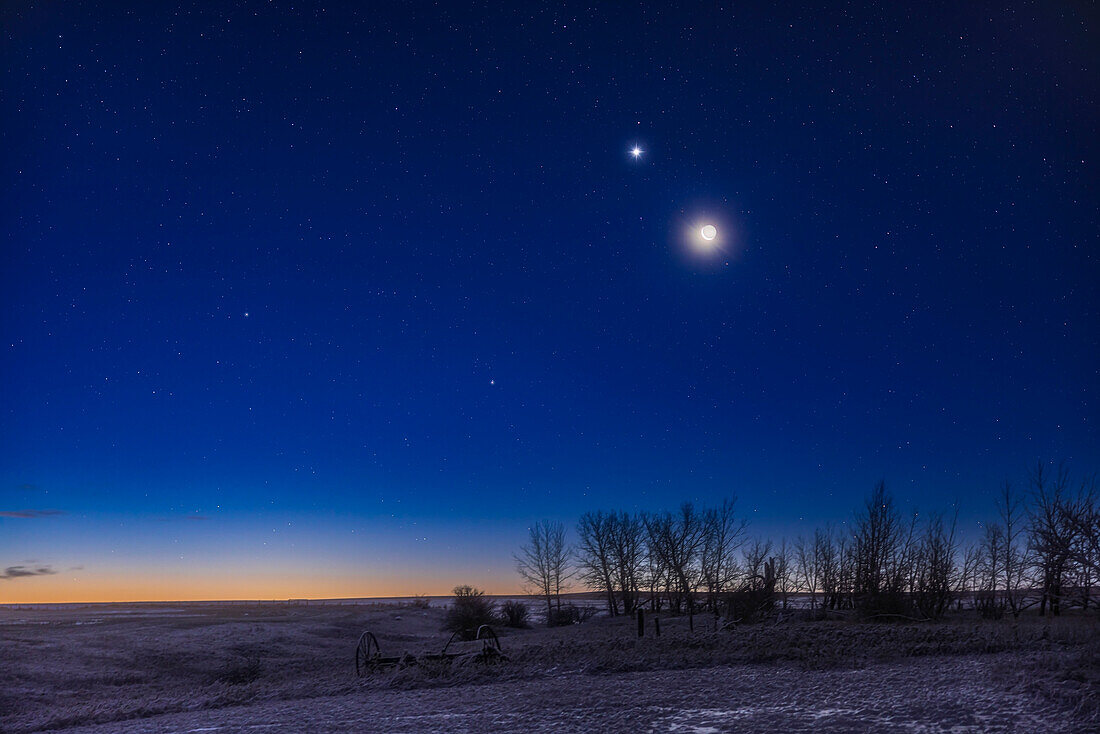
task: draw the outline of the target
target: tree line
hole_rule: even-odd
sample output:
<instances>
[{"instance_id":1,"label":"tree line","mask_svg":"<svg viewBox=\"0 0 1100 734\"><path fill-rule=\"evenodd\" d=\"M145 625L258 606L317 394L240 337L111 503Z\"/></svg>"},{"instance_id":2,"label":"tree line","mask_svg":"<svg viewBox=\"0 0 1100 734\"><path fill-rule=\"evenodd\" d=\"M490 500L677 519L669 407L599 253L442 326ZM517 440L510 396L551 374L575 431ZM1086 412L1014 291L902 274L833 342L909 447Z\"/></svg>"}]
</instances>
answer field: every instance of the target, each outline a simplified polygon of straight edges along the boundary
<instances>
[{"instance_id":1,"label":"tree line","mask_svg":"<svg viewBox=\"0 0 1100 734\"><path fill-rule=\"evenodd\" d=\"M977 538L961 540L956 514L901 512L883 481L877 484L847 524L821 528L789 541L752 538L733 497L709 508L684 502L676 512L636 513L597 510L585 513L576 524L574 544L567 543L565 525L544 520L531 527L528 542L516 556L517 568L529 591L544 598L548 621L573 583L602 594L610 615L630 614L640 608L692 615L704 612L733 621L751 621L789 607L793 593L806 597L811 615L852 612L867 617L906 617L925 620L938 619L950 609L971 609L986 617L1017 616L1033 606L1041 614L1059 615L1066 607L1097 607L1093 592L1100 577L1100 497L1094 477L1074 480L1065 466L1035 465L1022 491L1007 482L997 492L994 509Z\"/></svg>"}]
</instances>

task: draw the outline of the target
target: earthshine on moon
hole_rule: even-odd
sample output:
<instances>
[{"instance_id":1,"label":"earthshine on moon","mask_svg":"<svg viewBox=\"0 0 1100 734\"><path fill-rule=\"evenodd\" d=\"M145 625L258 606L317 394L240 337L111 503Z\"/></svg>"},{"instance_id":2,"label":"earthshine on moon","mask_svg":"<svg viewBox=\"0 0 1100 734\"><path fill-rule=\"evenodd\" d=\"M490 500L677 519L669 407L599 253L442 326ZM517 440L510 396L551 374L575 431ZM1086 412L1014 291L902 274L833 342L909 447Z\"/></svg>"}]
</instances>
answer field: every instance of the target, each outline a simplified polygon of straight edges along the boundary
<instances>
[{"instance_id":1,"label":"earthshine on moon","mask_svg":"<svg viewBox=\"0 0 1100 734\"><path fill-rule=\"evenodd\" d=\"M707 241L713 241L717 236L717 229L713 224L708 224L701 227L700 233L703 239Z\"/></svg>"}]
</instances>

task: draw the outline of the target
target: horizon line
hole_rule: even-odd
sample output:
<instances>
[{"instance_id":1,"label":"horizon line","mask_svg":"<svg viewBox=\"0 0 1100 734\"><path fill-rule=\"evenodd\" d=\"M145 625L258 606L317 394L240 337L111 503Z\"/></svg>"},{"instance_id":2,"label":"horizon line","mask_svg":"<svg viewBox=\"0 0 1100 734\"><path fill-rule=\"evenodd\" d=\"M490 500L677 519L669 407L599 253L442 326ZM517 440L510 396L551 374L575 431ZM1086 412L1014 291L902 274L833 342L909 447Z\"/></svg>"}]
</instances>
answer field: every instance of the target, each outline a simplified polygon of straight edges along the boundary
<instances>
[{"instance_id":1,"label":"horizon line","mask_svg":"<svg viewBox=\"0 0 1100 734\"><path fill-rule=\"evenodd\" d=\"M422 599L444 599L453 598L453 593L445 594L429 594L347 597L302 597L195 599L162 599L78 601L8 602L0 602L0 609L10 609L19 607L78 606L129 604L143 605L160 604L297 604L319 603L399 601ZM511 593L487 593L483 596L490 598L526 598L543 599L543 594ZM560 597L580 597L604 594L602 592L589 590L562 592Z\"/></svg>"}]
</instances>

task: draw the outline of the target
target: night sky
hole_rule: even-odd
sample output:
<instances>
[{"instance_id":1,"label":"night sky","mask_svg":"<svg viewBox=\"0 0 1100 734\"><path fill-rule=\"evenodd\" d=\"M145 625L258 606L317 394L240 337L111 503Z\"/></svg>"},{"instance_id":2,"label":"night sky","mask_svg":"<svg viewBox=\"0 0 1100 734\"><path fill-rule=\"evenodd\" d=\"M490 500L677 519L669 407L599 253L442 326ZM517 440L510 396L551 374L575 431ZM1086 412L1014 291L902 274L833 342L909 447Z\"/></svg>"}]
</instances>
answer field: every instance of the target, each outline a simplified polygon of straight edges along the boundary
<instances>
[{"instance_id":1,"label":"night sky","mask_svg":"<svg viewBox=\"0 0 1100 734\"><path fill-rule=\"evenodd\" d=\"M497 5L222 3L9 3L2 12L2 94L0 527L0 601L361 596L444 592L461 582L508 594L519 588L512 557L535 519L574 521L587 509L658 510L735 495L755 534L790 538L846 519L881 477L904 508L947 511L955 501L967 532L992 513L996 486L1006 478L1022 485L1033 462L1066 460L1077 473L1100 471L1097 43L1095 10L1084 3L1018 3L990 10L965 4L753 8L715 4ZM714 242L699 239L704 223L718 227Z\"/></svg>"}]
</instances>

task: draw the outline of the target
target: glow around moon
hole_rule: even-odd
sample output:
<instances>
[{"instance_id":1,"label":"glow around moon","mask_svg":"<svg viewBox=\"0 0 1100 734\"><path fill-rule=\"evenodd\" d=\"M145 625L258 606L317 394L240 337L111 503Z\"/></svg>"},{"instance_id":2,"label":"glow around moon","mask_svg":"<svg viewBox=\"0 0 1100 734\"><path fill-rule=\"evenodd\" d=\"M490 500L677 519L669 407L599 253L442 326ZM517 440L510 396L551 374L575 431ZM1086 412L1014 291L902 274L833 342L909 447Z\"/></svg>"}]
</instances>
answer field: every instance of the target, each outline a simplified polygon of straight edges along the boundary
<instances>
[{"instance_id":1,"label":"glow around moon","mask_svg":"<svg viewBox=\"0 0 1100 734\"><path fill-rule=\"evenodd\" d=\"M684 248L684 252L701 263L711 263L724 262L737 253L737 224L716 207L705 211L700 210L692 214L688 214L680 221L678 234L679 244Z\"/></svg>"}]
</instances>

